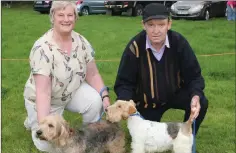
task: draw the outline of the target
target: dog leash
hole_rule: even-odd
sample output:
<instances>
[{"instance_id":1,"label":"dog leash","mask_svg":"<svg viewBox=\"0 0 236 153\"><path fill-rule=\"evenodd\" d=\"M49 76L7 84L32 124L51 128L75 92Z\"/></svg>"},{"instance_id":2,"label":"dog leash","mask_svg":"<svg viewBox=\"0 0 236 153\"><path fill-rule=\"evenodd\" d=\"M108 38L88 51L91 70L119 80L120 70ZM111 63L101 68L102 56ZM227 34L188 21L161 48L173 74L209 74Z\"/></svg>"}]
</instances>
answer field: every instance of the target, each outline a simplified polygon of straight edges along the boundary
<instances>
[{"instance_id":1,"label":"dog leash","mask_svg":"<svg viewBox=\"0 0 236 153\"><path fill-rule=\"evenodd\" d=\"M192 153L196 153L196 133L195 129L196 121L194 118L193 123L193 140Z\"/></svg>"},{"instance_id":2,"label":"dog leash","mask_svg":"<svg viewBox=\"0 0 236 153\"><path fill-rule=\"evenodd\" d=\"M102 118L103 114L104 116L105 111L103 111L99 118L97 122L99 122Z\"/></svg>"},{"instance_id":3,"label":"dog leash","mask_svg":"<svg viewBox=\"0 0 236 153\"><path fill-rule=\"evenodd\" d=\"M138 116L142 118L143 120L144 118L137 110L134 114L130 114L130 116Z\"/></svg>"}]
</instances>

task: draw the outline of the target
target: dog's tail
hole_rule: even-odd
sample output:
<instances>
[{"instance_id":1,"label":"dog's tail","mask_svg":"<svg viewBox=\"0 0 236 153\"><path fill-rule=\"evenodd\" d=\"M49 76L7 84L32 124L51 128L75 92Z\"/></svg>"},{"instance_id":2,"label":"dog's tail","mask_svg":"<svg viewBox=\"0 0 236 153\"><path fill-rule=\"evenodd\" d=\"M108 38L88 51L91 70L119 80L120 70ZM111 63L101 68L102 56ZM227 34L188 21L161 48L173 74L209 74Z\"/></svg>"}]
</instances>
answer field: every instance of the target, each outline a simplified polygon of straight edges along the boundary
<instances>
[{"instance_id":1,"label":"dog's tail","mask_svg":"<svg viewBox=\"0 0 236 153\"><path fill-rule=\"evenodd\" d=\"M184 133L188 134L192 134L192 126L194 119L194 113L195 112L191 111L189 119L184 123L183 129L185 132Z\"/></svg>"}]
</instances>

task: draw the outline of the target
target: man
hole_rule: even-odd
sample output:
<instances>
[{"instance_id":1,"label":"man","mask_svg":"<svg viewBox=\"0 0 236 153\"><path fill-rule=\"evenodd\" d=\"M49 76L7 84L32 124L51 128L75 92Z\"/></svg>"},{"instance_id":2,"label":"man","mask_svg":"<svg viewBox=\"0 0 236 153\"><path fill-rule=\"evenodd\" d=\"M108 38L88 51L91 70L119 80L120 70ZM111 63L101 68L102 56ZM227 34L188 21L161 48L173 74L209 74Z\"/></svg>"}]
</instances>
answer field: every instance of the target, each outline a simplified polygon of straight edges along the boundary
<instances>
[{"instance_id":1,"label":"man","mask_svg":"<svg viewBox=\"0 0 236 153\"><path fill-rule=\"evenodd\" d=\"M161 4L154 4L154 3L146 6L143 13L142 22L144 30L135 36L128 44L124 51L120 64L114 88L117 95L117 99L124 100L128 100L132 99L136 102L138 111L145 119L159 122L164 112L171 108L185 110L184 122L188 119L192 110L194 113L194 117L196 120L196 132L198 131L199 127L203 120L207 111L208 105L208 101L203 92L204 86L204 80L201 74L201 69L194 53L187 40L180 34L174 31L170 30L172 22L169 17L169 13L165 6Z\"/></svg>"}]
</instances>

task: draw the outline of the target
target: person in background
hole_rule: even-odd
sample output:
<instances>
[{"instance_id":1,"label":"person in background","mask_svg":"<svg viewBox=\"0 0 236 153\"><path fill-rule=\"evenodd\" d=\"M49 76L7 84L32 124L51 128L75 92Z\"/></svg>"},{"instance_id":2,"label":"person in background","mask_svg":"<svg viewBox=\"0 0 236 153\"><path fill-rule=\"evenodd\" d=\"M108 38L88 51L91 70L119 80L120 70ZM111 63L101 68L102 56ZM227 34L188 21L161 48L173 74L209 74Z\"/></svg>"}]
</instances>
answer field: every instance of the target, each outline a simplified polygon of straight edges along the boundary
<instances>
[{"instance_id":1,"label":"person in background","mask_svg":"<svg viewBox=\"0 0 236 153\"><path fill-rule=\"evenodd\" d=\"M227 20L230 21L235 21L236 19L236 1L229 0L228 2L227 0Z\"/></svg>"},{"instance_id":2,"label":"person in background","mask_svg":"<svg viewBox=\"0 0 236 153\"><path fill-rule=\"evenodd\" d=\"M12 4L12 1L4 1L2 2L3 6L5 6L7 8L11 8Z\"/></svg>"},{"instance_id":3,"label":"person in background","mask_svg":"<svg viewBox=\"0 0 236 153\"><path fill-rule=\"evenodd\" d=\"M50 11L50 19L52 26L46 33L35 42L30 53L30 69L31 67L30 75L26 83L24 91L25 107L27 111L27 116L24 124L26 128L32 131L32 137L34 144L38 150L49 152L53 149L50 144L43 140L39 140L36 136L36 131L38 127L38 123L45 117L50 114L63 114L64 109L74 112L82 114L83 120L84 123L97 122L101 116L103 109L110 105L110 102L108 93L108 89L105 85L99 73L94 60L94 51L92 47L85 37L73 30L78 16L77 8L74 2L64 1L53 1Z\"/></svg>"}]
</instances>

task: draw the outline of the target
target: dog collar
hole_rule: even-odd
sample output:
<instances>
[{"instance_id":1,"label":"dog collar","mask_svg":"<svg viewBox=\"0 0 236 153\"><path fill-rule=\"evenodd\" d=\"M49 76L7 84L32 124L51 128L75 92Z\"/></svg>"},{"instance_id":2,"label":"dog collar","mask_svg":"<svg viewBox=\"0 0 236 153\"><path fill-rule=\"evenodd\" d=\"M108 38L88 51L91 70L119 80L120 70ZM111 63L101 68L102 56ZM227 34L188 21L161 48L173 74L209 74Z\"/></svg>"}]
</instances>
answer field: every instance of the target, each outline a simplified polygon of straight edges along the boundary
<instances>
[{"instance_id":1,"label":"dog collar","mask_svg":"<svg viewBox=\"0 0 236 153\"><path fill-rule=\"evenodd\" d=\"M137 110L134 114L130 114L130 116L138 116L142 118L143 120L144 118Z\"/></svg>"}]
</instances>

